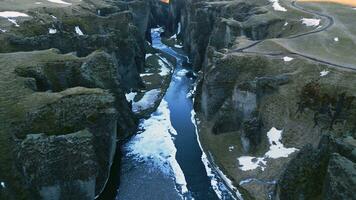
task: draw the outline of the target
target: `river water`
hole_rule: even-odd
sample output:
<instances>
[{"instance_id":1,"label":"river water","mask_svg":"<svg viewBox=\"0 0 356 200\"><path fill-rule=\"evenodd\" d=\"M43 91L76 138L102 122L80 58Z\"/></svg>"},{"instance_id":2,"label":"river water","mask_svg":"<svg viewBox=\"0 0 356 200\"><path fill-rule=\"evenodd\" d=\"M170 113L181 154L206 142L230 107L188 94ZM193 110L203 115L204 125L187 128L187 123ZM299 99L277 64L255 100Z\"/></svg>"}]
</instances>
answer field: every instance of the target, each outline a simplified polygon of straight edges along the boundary
<instances>
[{"instance_id":1,"label":"river water","mask_svg":"<svg viewBox=\"0 0 356 200\"><path fill-rule=\"evenodd\" d=\"M150 118L140 122L140 126L138 134L131 139L123 148L123 157L121 165L120 184L116 200L163 200L186 199L208 200L223 199L233 199L224 185L209 166L208 162L201 149L199 141L197 139L196 128L191 114L194 114L192 99L188 97L194 84L194 78L187 76L191 69L185 65L187 57L162 44L160 35L161 29L152 29L151 33L152 37L152 46L175 57L177 61L169 87L161 103L156 112L152 114Z\"/></svg>"}]
</instances>

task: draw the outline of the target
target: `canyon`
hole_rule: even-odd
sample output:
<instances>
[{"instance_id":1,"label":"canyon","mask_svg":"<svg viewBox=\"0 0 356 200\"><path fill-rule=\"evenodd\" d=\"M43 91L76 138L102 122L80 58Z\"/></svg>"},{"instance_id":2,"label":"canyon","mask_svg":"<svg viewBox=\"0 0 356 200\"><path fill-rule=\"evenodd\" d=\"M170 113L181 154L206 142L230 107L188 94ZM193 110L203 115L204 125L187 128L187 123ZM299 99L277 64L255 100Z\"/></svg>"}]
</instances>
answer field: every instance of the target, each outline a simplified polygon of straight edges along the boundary
<instances>
[{"instance_id":1,"label":"canyon","mask_svg":"<svg viewBox=\"0 0 356 200\"><path fill-rule=\"evenodd\" d=\"M0 187L0 199L218 199L355 199L356 148L356 59L353 53L356 45L355 9L347 5L286 0L173 0L169 1L147 0L112 1L108 0L42 0L5 0L0 2Z\"/></svg>"}]
</instances>

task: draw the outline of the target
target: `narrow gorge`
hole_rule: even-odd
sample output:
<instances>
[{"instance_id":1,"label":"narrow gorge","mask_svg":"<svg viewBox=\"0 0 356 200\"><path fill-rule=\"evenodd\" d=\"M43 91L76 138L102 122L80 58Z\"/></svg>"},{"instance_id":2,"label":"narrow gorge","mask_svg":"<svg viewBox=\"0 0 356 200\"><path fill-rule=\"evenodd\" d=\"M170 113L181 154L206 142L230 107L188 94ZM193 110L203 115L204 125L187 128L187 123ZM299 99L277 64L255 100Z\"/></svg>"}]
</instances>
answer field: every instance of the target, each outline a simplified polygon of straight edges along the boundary
<instances>
[{"instance_id":1,"label":"narrow gorge","mask_svg":"<svg viewBox=\"0 0 356 200\"><path fill-rule=\"evenodd\" d=\"M0 6L0 200L93 200L164 200L185 199L208 200L220 199L259 200L267 199L280 200L356 199L354 191L356 187L356 58L353 53L356 46L355 9L347 3L341 4L287 0L35 0L2 0Z\"/></svg>"}]
</instances>

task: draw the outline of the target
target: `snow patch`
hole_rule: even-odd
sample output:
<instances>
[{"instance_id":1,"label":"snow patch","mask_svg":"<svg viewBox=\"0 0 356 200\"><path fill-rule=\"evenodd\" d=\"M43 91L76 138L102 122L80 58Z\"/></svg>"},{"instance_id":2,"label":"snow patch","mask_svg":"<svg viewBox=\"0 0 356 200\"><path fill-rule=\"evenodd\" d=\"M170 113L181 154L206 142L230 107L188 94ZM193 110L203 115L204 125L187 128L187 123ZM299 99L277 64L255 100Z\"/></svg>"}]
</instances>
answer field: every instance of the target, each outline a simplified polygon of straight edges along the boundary
<instances>
[{"instance_id":1,"label":"snow patch","mask_svg":"<svg viewBox=\"0 0 356 200\"><path fill-rule=\"evenodd\" d=\"M175 75L174 73L174 78L178 80L181 80L183 76L184 77L189 71L186 69L181 69L178 71L176 71ZM190 92L188 92L187 95L188 96Z\"/></svg>"},{"instance_id":2,"label":"snow patch","mask_svg":"<svg viewBox=\"0 0 356 200\"><path fill-rule=\"evenodd\" d=\"M161 56L159 56L158 63L159 64L161 68L160 67L160 71L159 75L162 76L166 76L170 74L171 72L171 70L173 66L167 59Z\"/></svg>"},{"instance_id":3,"label":"snow patch","mask_svg":"<svg viewBox=\"0 0 356 200\"><path fill-rule=\"evenodd\" d=\"M142 132L133 137L124 147L128 151L128 155L131 156L138 161L141 161L151 165L155 168L159 169L164 173L169 176L173 175L175 179L176 184L179 185L180 192L183 194L188 192L187 185L184 174L175 158L177 150L173 142L174 138L173 136L177 134L176 130L172 126L170 119L170 112L168 108L168 103L163 99L156 112L152 114L150 118L141 122L139 126L142 130Z\"/></svg>"},{"instance_id":4,"label":"snow patch","mask_svg":"<svg viewBox=\"0 0 356 200\"><path fill-rule=\"evenodd\" d=\"M331 71L324 70L320 72L320 77L323 77L329 74L330 72Z\"/></svg>"},{"instance_id":5,"label":"snow patch","mask_svg":"<svg viewBox=\"0 0 356 200\"><path fill-rule=\"evenodd\" d=\"M314 26L319 26L321 20L320 19L308 18L302 18L301 20L303 25L304 24L307 26L311 26L316 27Z\"/></svg>"},{"instance_id":6,"label":"snow patch","mask_svg":"<svg viewBox=\"0 0 356 200\"><path fill-rule=\"evenodd\" d=\"M152 89L154 90L147 91L142 98L137 102L133 102L132 107L132 111L136 113L146 109L154 107L155 103L159 97L161 91L159 90L161 89Z\"/></svg>"},{"instance_id":7,"label":"snow patch","mask_svg":"<svg viewBox=\"0 0 356 200\"><path fill-rule=\"evenodd\" d=\"M4 182L0 182L0 186L3 188L7 187L6 186Z\"/></svg>"},{"instance_id":8,"label":"snow patch","mask_svg":"<svg viewBox=\"0 0 356 200\"><path fill-rule=\"evenodd\" d=\"M12 23L17 27L21 27L20 26L15 19L12 19L8 18L8 21Z\"/></svg>"},{"instance_id":9,"label":"snow patch","mask_svg":"<svg viewBox=\"0 0 356 200\"><path fill-rule=\"evenodd\" d=\"M177 34L178 36L181 32L181 23L179 21L178 26Z\"/></svg>"},{"instance_id":10,"label":"snow patch","mask_svg":"<svg viewBox=\"0 0 356 200\"><path fill-rule=\"evenodd\" d=\"M0 12L0 17L7 18L8 21L12 23L17 27L19 27L19 25L16 20L16 19L13 18L22 17L30 17L27 14L15 11L2 11L4 12Z\"/></svg>"},{"instance_id":11,"label":"snow patch","mask_svg":"<svg viewBox=\"0 0 356 200\"><path fill-rule=\"evenodd\" d=\"M27 14L19 12L13 11L2 11L4 12L0 12L0 17L6 18L10 18L25 17L30 17Z\"/></svg>"},{"instance_id":12,"label":"snow patch","mask_svg":"<svg viewBox=\"0 0 356 200\"><path fill-rule=\"evenodd\" d=\"M275 159L280 158L286 157L299 150L296 148L285 148L281 141L283 130L279 130L274 127L273 127L267 132L267 136L269 140L270 146L269 151L266 152L263 157L242 156L238 158L239 163L240 167L239 168L244 171L247 171L256 169L260 167L263 172L265 168L267 163L267 158Z\"/></svg>"},{"instance_id":13,"label":"snow patch","mask_svg":"<svg viewBox=\"0 0 356 200\"><path fill-rule=\"evenodd\" d=\"M49 34L56 34L57 32L57 30L52 28L49 28Z\"/></svg>"},{"instance_id":14,"label":"snow patch","mask_svg":"<svg viewBox=\"0 0 356 200\"><path fill-rule=\"evenodd\" d=\"M289 62L295 59L287 56L285 56L284 58L283 56L283 60L286 62Z\"/></svg>"},{"instance_id":15,"label":"snow patch","mask_svg":"<svg viewBox=\"0 0 356 200\"><path fill-rule=\"evenodd\" d=\"M125 94L126 100L129 102L133 101L135 97L137 94L137 92L132 92Z\"/></svg>"},{"instance_id":16,"label":"snow patch","mask_svg":"<svg viewBox=\"0 0 356 200\"><path fill-rule=\"evenodd\" d=\"M149 53L147 53L145 56L146 61L149 57L153 56L153 54Z\"/></svg>"},{"instance_id":17,"label":"snow patch","mask_svg":"<svg viewBox=\"0 0 356 200\"><path fill-rule=\"evenodd\" d=\"M180 69L180 70L176 72L176 76L182 77L187 75L186 74L189 72L187 69Z\"/></svg>"},{"instance_id":18,"label":"snow patch","mask_svg":"<svg viewBox=\"0 0 356 200\"><path fill-rule=\"evenodd\" d=\"M279 11L286 12L287 10L287 9L281 6L279 2L279 0L269 0L269 1L274 4L272 5L274 9L274 10Z\"/></svg>"},{"instance_id":19,"label":"snow patch","mask_svg":"<svg viewBox=\"0 0 356 200\"><path fill-rule=\"evenodd\" d=\"M73 4L60 0L46 0L53 3L55 3L67 5L71 5Z\"/></svg>"},{"instance_id":20,"label":"snow patch","mask_svg":"<svg viewBox=\"0 0 356 200\"><path fill-rule=\"evenodd\" d=\"M287 22L285 22L284 26L286 26L290 23Z\"/></svg>"},{"instance_id":21,"label":"snow patch","mask_svg":"<svg viewBox=\"0 0 356 200\"><path fill-rule=\"evenodd\" d=\"M265 157L267 157L275 159L285 157L287 157L292 153L296 151L298 151L298 149L294 148L285 148L283 144L281 143L282 135L283 130L279 130L273 127L267 134L268 140L269 138L270 147L269 151L265 154Z\"/></svg>"},{"instance_id":22,"label":"snow patch","mask_svg":"<svg viewBox=\"0 0 356 200\"><path fill-rule=\"evenodd\" d=\"M181 45L175 44L174 47L177 48L183 48L183 46Z\"/></svg>"},{"instance_id":23,"label":"snow patch","mask_svg":"<svg viewBox=\"0 0 356 200\"><path fill-rule=\"evenodd\" d=\"M35 2L36 5L38 5L42 4L42 2Z\"/></svg>"},{"instance_id":24,"label":"snow patch","mask_svg":"<svg viewBox=\"0 0 356 200\"><path fill-rule=\"evenodd\" d=\"M171 39L177 39L177 34L174 34L174 35L169 38Z\"/></svg>"},{"instance_id":25,"label":"snow patch","mask_svg":"<svg viewBox=\"0 0 356 200\"><path fill-rule=\"evenodd\" d=\"M230 146L229 148L229 152L231 152L236 148L234 146Z\"/></svg>"},{"instance_id":26,"label":"snow patch","mask_svg":"<svg viewBox=\"0 0 356 200\"><path fill-rule=\"evenodd\" d=\"M0 28L0 32L4 32L3 33L7 32L7 30L3 29Z\"/></svg>"},{"instance_id":27,"label":"snow patch","mask_svg":"<svg viewBox=\"0 0 356 200\"><path fill-rule=\"evenodd\" d=\"M79 35L81 36L84 35L79 26L75 26L75 32Z\"/></svg>"},{"instance_id":28,"label":"snow patch","mask_svg":"<svg viewBox=\"0 0 356 200\"><path fill-rule=\"evenodd\" d=\"M339 40L338 36L337 38L336 36L334 39L335 42L338 42Z\"/></svg>"},{"instance_id":29,"label":"snow patch","mask_svg":"<svg viewBox=\"0 0 356 200\"><path fill-rule=\"evenodd\" d=\"M244 171L247 171L257 169L259 167L261 167L262 171L264 171L267 161L263 160L266 158L262 157L258 157L246 156L242 156L238 158L239 163L240 167L239 168Z\"/></svg>"},{"instance_id":30,"label":"snow patch","mask_svg":"<svg viewBox=\"0 0 356 200\"><path fill-rule=\"evenodd\" d=\"M160 59L159 58L158 63L160 66L161 66L159 75L162 76L166 76L170 74L171 69L167 67L167 65Z\"/></svg>"},{"instance_id":31,"label":"snow patch","mask_svg":"<svg viewBox=\"0 0 356 200\"><path fill-rule=\"evenodd\" d=\"M197 124L201 123L195 118L196 114L194 110L195 109L192 109L191 114L191 120L194 126L195 126L197 141L202 152L202 154L201 159L205 167L208 176L211 182L212 187L219 199L223 199L223 194L227 192L231 194L229 190L225 187L224 183L220 182L219 181L219 176L213 172L212 168L207 156L204 151L201 144L199 137ZM242 196L237 189L233 185L231 181L218 169L219 171L219 175L223 177L229 186L230 187L235 191L236 191L236 194L239 199L239 200L243 200ZM195 84L193 91L195 92L196 88ZM232 195L230 196L234 199L235 199Z\"/></svg>"},{"instance_id":32,"label":"snow patch","mask_svg":"<svg viewBox=\"0 0 356 200\"><path fill-rule=\"evenodd\" d=\"M155 74L151 73L142 73L141 72L140 77L151 76Z\"/></svg>"}]
</instances>

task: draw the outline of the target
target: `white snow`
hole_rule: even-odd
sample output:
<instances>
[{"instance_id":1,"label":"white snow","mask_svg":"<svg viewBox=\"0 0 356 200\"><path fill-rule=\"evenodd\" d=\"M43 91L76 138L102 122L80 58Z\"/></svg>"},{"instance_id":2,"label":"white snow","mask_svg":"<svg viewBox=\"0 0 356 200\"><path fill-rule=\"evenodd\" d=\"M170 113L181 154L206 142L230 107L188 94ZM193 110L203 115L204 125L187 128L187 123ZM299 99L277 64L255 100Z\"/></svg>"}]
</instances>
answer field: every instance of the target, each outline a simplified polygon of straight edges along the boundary
<instances>
[{"instance_id":1,"label":"white snow","mask_svg":"<svg viewBox=\"0 0 356 200\"><path fill-rule=\"evenodd\" d=\"M261 167L262 171L264 171L267 161L263 160L266 158L262 157L258 157L246 156L242 156L238 158L239 163L240 167L239 168L244 171L247 171L257 169L259 167Z\"/></svg>"},{"instance_id":2,"label":"white snow","mask_svg":"<svg viewBox=\"0 0 356 200\"><path fill-rule=\"evenodd\" d=\"M289 62L293 60L295 58L293 58L286 56L282 58L284 59L283 60L286 62Z\"/></svg>"},{"instance_id":3,"label":"white snow","mask_svg":"<svg viewBox=\"0 0 356 200\"><path fill-rule=\"evenodd\" d=\"M181 45L175 44L174 47L179 48L183 48L183 46Z\"/></svg>"},{"instance_id":4,"label":"white snow","mask_svg":"<svg viewBox=\"0 0 356 200\"><path fill-rule=\"evenodd\" d=\"M186 75L189 71L186 69L180 69L180 70L176 72L176 76L178 76L182 77Z\"/></svg>"},{"instance_id":5,"label":"white snow","mask_svg":"<svg viewBox=\"0 0 356 200\"><path fill-rule=\"evenodd\" d=\"M35 4L40 5L38 4L42 4L42 2L35 2Z\"/></svg>"},{"instance_id":6,"label":"white snow","mask_svg":"<svg viewBox=\"0 0 356 200\"><path fill-rule=\"evenodd\" d=\"M151 76L155 74L153 73L142 73L141 72L140 77Z\"/></svg>"},{"instance_id":7,"label":"white snow","mask_svg":"<svg viewBox=\"0 0 356 200\"><path fill-rule=\"evenodd\" d=\"M25 17L30 17L27 14L19 12L13 11L2 11L4 12L0 12L0 17L6 18L10 18Z\"/></svg>"},{"instance_id":8,"label":"white snow","mask_svg":"<svg viewBox=\"0 0 356 200\"><path fill-rule=\"evenodd\" d=\"M168 64L162 60L161 56L159 60L158 58L158 64L161 66L159 75L162 76L166 76L170 74L171 70L168 66Z\"/></svg>"},{"instance_id":9,"label":"white snow","mask_svg":"<svg viewBox=\"0 0 356 200\"><path fill-rule=\"evenodd\" d=\"M283 130L279 130L274 127L273 127L267 132L267 136L269 140L270 146L269 151L266 152L263 157L242 156L238 158L239 163L240 167L239 168L244 171L247 171L256 169L260 167L261 168L263 172L267 164L267 158L275 159L280 158L287 157L291 154L299 150L296 148L285 148L281 141Z\"/></svg>"},{"instance_id":10,"label":"white snow","mask_svg":"<svg viewBox=\"0 0 356 200\"><path fill-rule=\"evenodd\" d=\"M170 39L177 39L177 34L175 34L171 36Z\"/></svg>"},{"instance_id":11,"label":"white snow","mask_svg":"<svg viewBox=\"0 0 356 200\"><path fill-rule=\"evenodd\" d=\"M284 26L286 26L290 23L287 22L285 22Z\"/></svg>"},{"instance_id":12,"label":"white snow","mask_svg":"<svg viewBox=\"0 0 356 200\"><path fill-rule=\"evenodd\" d=\"M4 182L0 182L1 187L3 188L7 187L6 186Z\"/></svg>"},{"instance_id":13,"label":"white snow","mask_svg":"<svg viewBox=\"0 0 356 200\"><path fill-rule=\"evenodd\" d=\"M283 144L281 143L282 135L283 130L279 130L273 127L267 134L268 140L269 138L270 147L269 151L265 154L265 157L267 157L275 159L283 157L287 157L292 153L296 151L298 151L298 149L294 148L285 148Z\"/></svg>"},{"instance_id":14,"label":"white snow","mask_svg":"<svg viewBox=\"0 0 356 200\"><path fill-rule=\"evenodd\" d=\"M54 19L57 19L57 17L53 15L50 16Z\"/></svg>"},{"instance_id":15,"label":"white snow","mask_svg":"<svg viewBox=\"0 0 356 200\"><path fill-rule=\"evenodd\" d=\"M55 3L67 5L71 5L72 4L61 0L46 0L53 3Z\"/></svg>"},{"instance_id":16,"label":"white snow","mask_svg":"<svg viewBox=\"0 0 356 200\"><path fill-rule=\"evenodd\" d=\"M173 68L172 62L171 64L165 57L159 56L159 55L158 53L159 58L167 65L171 68ZM157 55L157 54L156 53L156 55Z\"/></svg>"},{"instance_id":17,"label":"white snow","mask_svg":"<svg viewBox=\"0 0 356 200\"><path fill-rule=\"evenodd\" d=\"M272 5L274 9L274 10L279 11L286 12L287 10L287 9L281 6L279 2L279 0L269 0L269 1L274 4Z\"/></svg>"},{"instance_id":18,"label":"white snow","mask_svg":"<svg viewBox=\"0 0 356 200\"><path fill-rule=\"evenodd\" d=\"M241 200L243 200L242 196L241 194L233 184L233 183L221 170L217 167L214 169L217 171L219 175L224 181L228 186L228 187L232 189L236 192L236 196Z\"/></svg>"},{"instance_id":19,"label":"white snow","mask_svg":"<svg viewBox=\"0 0 356 200\"><path fill-rule=\"evenodd\" d=\"M307 26L311 26L316 27L314 26L319 26L321 20L320 19L308 18L302 18L301 20L303 24L305 24Z\"/></svg>"},{"instance_id":20,"label":"white snow","mask_svg":"<svg viewBox=\"0 0 356 200\"><path fill-rule=\"evenodd\" d=\"M133 101L135 97L137 94L137 92L132 92L125 94L126 99L128 102Z\"/></svg>"},{"instance_id":21,"label":"white snow","mask_svg":"<svg viewBox=\"0 0 356 200\"><path fill-rule=\"evenodd\" d=\"M181 69L178 71L176 71L175 75L174 73L174 78L178 80L181 80L183 76L184 77L189 71L186 69ZM188 93L187 96L189 93L188 91Z\"/></svg>"},{"instance_id":22,"label":"white snow","mask_svg":"<svg viewBox=\"0 0 356 200\"><path fill-rule=\"evenodd\" d=\"M15 11L2 11L4 12L0 12L0 17L7 18L9 22L13 23L16 27L20 27L19 26L17 23L16 19L13 18L22 17L30 17L27 14Z\"/></svg>"},{"instance_id":23,"label":"white snow","mask_svg":"<svg viewBox=\"0 0 356 200\"><path fill-rule=\"evenodd\" d=\"M337 38L336 36L334 39L335 42L338 42L339 40L338 36Z\"/></svg>"},{"instance_id":24,"label":"white snow","mask_svg":"<svg viewBox=\"0 0 356 200\"><path fill-rule=\"evenodd\" d=\"M230 146L229 149L230 153L231 152L236 148L234 146Z\"/></svg>"},{"instance_id":25,"label":"white snow","mask_svg":"<svg viewBox=\"0 0 356 200\"><path fill-rule=\"evenodd\" d=\"M17 27L19 27L20 26L15 19L8 18L8 21L12 23Z\"/></svg>"},{"instance_id":26,"label":"white snow","mask_svg":"<svg viewBox=\"0 0 356 200\"><path fill-rule=\"evenodd\" d=\"M331 72L330 71L324 70L320 72L320 76L322 77L327 75Z\"/></svg>"},{"instance_id":27,"label":"white snow","mask_svg":"<svg viewBox=\"0 0 356 200\"><path fill-rule=\"evenodd\" d=\"M4 29L2 29L0 28L0 31L4 33L8 31Z\"/></svg>"},{"instance_id":28,"label":"white snow","mask_svg":"<svg viewBox=\"0 0 356 200\"><path fill-rule=\"evenodd\" d=\"M84 35L79 26L75 26L75 31L77 34L82 36L83 35Z\"/></svg>"},{"instance_id":29,"label":"white snow","mask_svg":"<svg viewBox=\"0 0 356 200\"><path fill-rule=\"evenodd\" d=\"M56 34L57 32L57 30L52 28L49 28L49 34Z\"/></svg>"},{"instance_id":30,"label":"white snow","mask_svg":"<svg viewBox=\"0 0 356 200\"><path fill-rule=\"evenodd\" d=\"M178 36L181 32L181 23L179 21L178 26L177 34Z\"/></svg>"},{"instance_id":31,"label":"white snow","mask_svg":"<svg viewBox=\"0 0 356 200\"><path fill-rule=\"evenodd\" d=\"M147 59L153 55L154 54L149 53L145 55L145 59Z\"/></svg>"},{"instance_id":32,"label":"white snow","mask_svg":"<svg viewBox=\"0 0 356 200\"><path fill-rule=\"evenodd\" d=\"M128 156L133 156L136 160L144 162L151 165L151 166L160 170L164 173L169 176L174 176L176 184L180 186L181 193L183 194L188 191L186 182L185 177L176 159L175 159L177 151L173 141L174 140L173 136L177 134L176 130L172 126L170 119L170 112L168 108L168 103L163 99L156 112L152 114L150 118L141 122L139 127L143 129L143 131L132 138L125 146L128 151Z\"/></svg>"},{"instance_id":33,"label":"white snow","mask_svg":"<svg viewBox=\"0 0 356 200\"><path fill-rule=\"evenodd\" d=\"M153 89L151 90L146 92L142 98L137 102L133 102L132 108L133 112L137 112L136 113L146 109L151 108L155 105L155 103L157 100L160 94L160 90L158 89Z\"/></svg>"},{"instance_id":34,"label":"white snow","mask_svg":"<svg viewBox=\"0 0 356 200\"><path fill-rule=\"evenodd\" d=\"M227 192L231 194L229 190L226 188L224 184L218 181L220 177L219 176L221 176L228 185L229 183L229 187L235 191L237 196L239 200L243 200L242 196L235 186L233 186L232 181L227 178L218 168L216 169L219 174L220 175L218 176L213 172L212 168L207 156L204 151L201 144L199 137L197 124L199 124L199 121L195 119L196 114L194 110L195 109L192 109L191 114L191 120L194 126L195 126L197 141L202 152L202 154L201 159L205 167L207 174L207 175L210 179L212 187L219 199L223 199L223 192ZM196 86L195 84L193 91L197 90L196 89ZM235 199L232 195L233 199Z\"/></svg>"},{"instance_id":35,"label":"white snow","mask_svg":"<svg viewBox=\"0 0 356 200\"><path fill-rule=\"evenodd\" d=\"M244 184L249 183L255 180L254 178L250 178L245 180L240 181L239 185L243 185Z\"/></svg>"}]
</instances>

